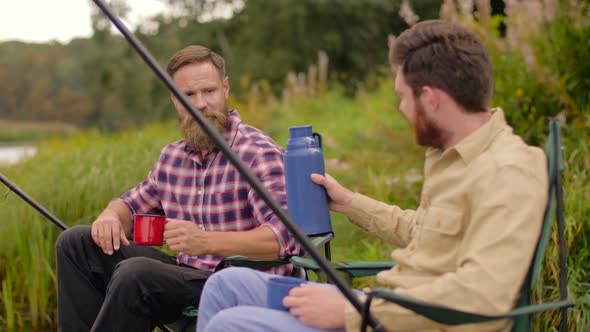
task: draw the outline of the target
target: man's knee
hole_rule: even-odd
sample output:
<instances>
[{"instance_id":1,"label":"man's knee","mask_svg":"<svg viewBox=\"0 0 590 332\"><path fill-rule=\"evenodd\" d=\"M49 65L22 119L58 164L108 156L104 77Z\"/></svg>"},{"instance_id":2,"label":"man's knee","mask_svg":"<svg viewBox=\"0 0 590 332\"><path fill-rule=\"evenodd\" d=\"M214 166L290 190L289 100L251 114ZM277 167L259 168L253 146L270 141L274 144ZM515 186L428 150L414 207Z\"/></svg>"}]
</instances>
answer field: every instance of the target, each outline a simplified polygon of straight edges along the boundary
<instances>
[{"instance_id":1,"label":"man's knee","mask_svg":"<svg viewBox=\"0 0 590 332\"><path fill-rule=\"evenodd\" d=\"M256 274L255 270L249 268L241 267L230 267L215 273L209 278L208 283L211 282L215 284L232 283L237 282L235 281L243 280L248 278L250 274Z\"/></svg>"},{"instance_id":2,"label":"man's knee","mask_svg":"<svg viewBox=\"0 0 590 332\"><path fill-rule=\"evenodd\" d=\"M143 281L149 282L153 279L149 277L159 272L158 266L162 263L152 259L144 257L132 257L119 262L115 268L110 283L110 287L122 288L123 289L136 285Z\"/></svg>"},{"instance_id":3,"label":"man's knee","mask_svg":"<svg viewBox=\"0 0 590 332\"><path fill-rule=\"evenodd\" d=\"M257 331L272 331L293 330L292 326L289 326L291 318L287 312L279 312L266 308L254 306L238 306L223 310L216 314L208 323L204 328L204 332L213 332L236 331L248 332Z\"/></svg>"},{"instance_id":4,"label":"man's knee","mask_svg":"<svg viewBox=\"0 0 590 332\"><path fill-rule=\"evenodd\" d=\"M226 289L226 286L229 285L235 286L247 279L247 275L255 270L247 268L241 267L231 267L222 270L218 272L214 273L208 278L204 288L204 292L210 292L214 293L221 289Z\"/></svg>"},{"instance_id":5,"label":"man's knee","mask_svg":"<svg viewBox=\"0 0 590 332\"><path fill-rule=\"evenodd\" d=\"M235 314L240 312L241 308L236 307L221 311L212 318L207 325L204 332L214 332L237 331L243 331L245 327L243 321L239 322Z\"/></svg>"},{"instance_id":6,"label":"man's knee","mask_svg":"<svg viewBox=\"0 0 590 332\"><path fill-rule=\"evenodd\" d=\"M78 247L91 240L91 230L90 226L86 225L79 225L67 229L62 232L58 238L56 242L56 249L58 252L64 250L76 249Z\"/></svg>"}]
</instances>

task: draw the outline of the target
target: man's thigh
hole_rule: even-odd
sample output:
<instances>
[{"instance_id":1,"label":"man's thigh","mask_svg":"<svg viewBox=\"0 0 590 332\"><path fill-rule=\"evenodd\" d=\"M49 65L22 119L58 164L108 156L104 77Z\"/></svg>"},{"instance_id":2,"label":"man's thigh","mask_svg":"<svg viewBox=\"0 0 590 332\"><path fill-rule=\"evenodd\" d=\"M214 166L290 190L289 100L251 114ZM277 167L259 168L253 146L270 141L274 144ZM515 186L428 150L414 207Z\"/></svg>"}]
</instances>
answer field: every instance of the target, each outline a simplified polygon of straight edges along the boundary
<instances>
[{"instance_id":1,"label":"man's thigh","mask_svg":"<svg viewBox=\"0 0 590 332\"><path fill-rule=\"evenodd\" d=\"M267 308L251 306L239 306L224 310L213 317L203 332L220 332L231 331L254 332L262 331L271 332L328 332L326 330L310 327L303 324L296 318L287 311L275 310ZM328 331L333 332L344 332L344 329L336 329Z\"/></svg>"},{"instance_id":2,"label":"man's thigh","mask_svg":"<svg viewBox=\"0 0 590 332\"><path fill-rule=\"evenodd\" d=\"M211 275L210 271L194 269L190 267L164 263L154 259L145 257L133 257L124 260L117 265L107 292L107 302L111 305L130 305L139 315L152 315L155 322L170 322L176 319L185 307L191 305L198 305L202 290L207 278ZM123 302L119 303L122 299L127 299Z\"/></svg>"}]
</instances>

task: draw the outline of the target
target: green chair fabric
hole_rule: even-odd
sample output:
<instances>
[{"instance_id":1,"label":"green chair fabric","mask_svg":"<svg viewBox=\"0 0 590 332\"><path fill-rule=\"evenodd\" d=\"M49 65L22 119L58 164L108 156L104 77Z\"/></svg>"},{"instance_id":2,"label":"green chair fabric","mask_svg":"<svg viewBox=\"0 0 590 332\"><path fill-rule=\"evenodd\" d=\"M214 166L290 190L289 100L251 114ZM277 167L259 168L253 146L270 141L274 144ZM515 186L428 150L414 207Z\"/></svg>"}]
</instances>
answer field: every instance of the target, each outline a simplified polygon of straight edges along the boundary
<instances>
[{"instance_id":1,"label":"green chair fabric","mask_svg":"<svg viewBox=\"0 0 590 332\"><path fill-rule=\"evenodd\" d=\"M567 308L575 306L568 298L566 283L566 276L567 272L565 258L563 196L561 178L561 173L564 169L560 128L559 121L551 120L550 127L545 151L548 159L549 187L549 197L544 216L542 230L531 266L515 309L508 313L501 315L484 315L457 310L447 307L429 303L413 298L395 293L391 290L386 288L375 288L368 295L363 316L362 332L366 330L370 305L373 298L380 298L390 301L440 323L450 325L456 325L485 322L499 319L514 318L513 332L526 332L531 330L530 315L544 311L560 309L562 316L561 330L565 332L567 328ZM542 265L555 215L558 227L558 237L560 257L560 301L537 304L531 304L531 292Z\"/></svg>"}]
</instances>

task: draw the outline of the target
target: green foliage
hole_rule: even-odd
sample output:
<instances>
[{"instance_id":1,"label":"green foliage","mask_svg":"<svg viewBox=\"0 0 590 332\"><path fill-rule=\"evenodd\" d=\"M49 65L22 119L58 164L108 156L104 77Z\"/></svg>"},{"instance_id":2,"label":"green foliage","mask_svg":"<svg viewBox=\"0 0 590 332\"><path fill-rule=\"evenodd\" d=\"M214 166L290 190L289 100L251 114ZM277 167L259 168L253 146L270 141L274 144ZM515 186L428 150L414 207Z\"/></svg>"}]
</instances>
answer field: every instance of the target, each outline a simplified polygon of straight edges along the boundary
<instances>
[{"instance_id":1,"label":"green foliage","mask_svg":"<svg viewBox=\"0 0 590 332\"><path fill-rule=\"evenodd\" d=\"M560 94L562 107L568 111L569 120L575 123L581 119L583 112L590 109L590 64L588 60L590 56L590 22L588 18L590 14L590 6L587 1L573 2L564 1L556 13L556 18L552 21L546 22L542 35L538 37L534 45L536 49L535 54L540 64L546 67L559 78ZM579 123L580 128L584 123Z\"/></svg>"},{"instance_id":2,"label":"green foliage","mask_svg":"<svg viewBox=\"0 0 590 332\"><path fill-rule=\"evenodd\" d=\"M547 118L556 116L561 110L558 100L553 96L546 93L545 86L538 81L534 73L523 69L527 66L522 55L515 53L506 53L500 50L492 50L491 55L493 60L494 68L495 88L493 100L493 104L503 108L509 123L515 130L519 134L530 144L540 145L545 136Z\"/></svg>"},{"instance_id":3,"label":"green foliage","mask_svg":"<svg viewBox=\"0 0 590 332\"><path fill-rule=\"evenodd\" d=\"M588 130L587 114L590 109L590 65L587 60L590 56L590 21L587 19L590 9L587 1L560 1L554 13L547 9L539 14L545 17L538 29L529 31L530 26L526 24L514 24L510 27L515 35L521 37L516 44L497 34L498 26L507 22L501 15L493 18L491 28L473 23L480 31L492 58L495 75L495 92L493 104L504 108L509 122L526 141L532 144L540 144L546 134L545 124L547 119L558 115L578 130ZM529 18L529 13L512 10L514 17L509 17L510 23Z\"/></svg>"},{"instance_id":4,"label":"green foliage","mask_svg":"<svg viewBox=\"0 0 590 332\"><path fill-rule=\"evenodd\" d=\"M566 226L565 230L566 238L569 295L574 301L576 305L570 312L569 321L570 331L587 331L590 327L590 271L590 147L588 133L581 133L572 128L565 128L565 158L564 187ZM556 230L554 230L551 237L552 242L548 249L541 282L537 285L534 296L537 302L559 298L558 277L558 251ZM537 331L548 331L559 324L559 316L557 312L550 312L539 317L534 321Z\"/></svg>"},{"instance_id":5,"label":"green foliage","mask_svg":"<svg viewBox=\"0 0 590 332\"><path fill-rule=\"evenodd\" d=\"M289 71L307 72L309 64L316 62L318 51L324 50L330 59L329 66L335 77L352 93L370 72L377 72L387 61L387 36L391 33L398 33L407 27L398 16L400 2L381 0L344 1L286 0L275 1L255 0L244 1L168 0L169 6L176 8L175 15L160 15L146 20L135 32L162 66L175 51L189 44L199 44L207 46L225 57L233 95L249 94L252 84L265 79L274 95L279 95L286 84L285 77ZM0 118L19 120L52 120L65 121L83 127L96 127L102 130L115 131L145 124L151 121L172 118L174 114L167 89L155 77L140 58L119 34L111 34L109 21L93 6L92 24L94 33L91 39L76 39L67 44L26 44L14 42L0 43ZM422 18L435 18L442 0L421 0L413 6ZM129 10L125 0L113 0L108 3L122 18ZM236 13L228 19L211 16L222 7L232 9ZM239 84L246 79L250 84Z\"/></svg>"}]
</instances>

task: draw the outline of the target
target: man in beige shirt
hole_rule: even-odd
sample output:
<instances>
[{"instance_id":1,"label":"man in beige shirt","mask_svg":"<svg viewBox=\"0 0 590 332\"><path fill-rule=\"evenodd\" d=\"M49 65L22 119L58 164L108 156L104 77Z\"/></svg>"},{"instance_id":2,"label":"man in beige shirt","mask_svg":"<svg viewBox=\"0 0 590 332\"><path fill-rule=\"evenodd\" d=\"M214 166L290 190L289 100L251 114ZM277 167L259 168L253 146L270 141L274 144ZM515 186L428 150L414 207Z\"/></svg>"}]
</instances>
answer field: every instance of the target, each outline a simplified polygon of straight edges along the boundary
<instances>
[{"instance_id":1,"label":"man in beige shirt","mask_svg":"<svg viewBox=\"0 0 590 332\"><path fill-rule=\"evenodd\" d=\"M502 109L489 109L493 83L490 57L481 42L473 33L462 27L441 21L426 21L418 24L401 34L390 48L390 62L397 71L395 89L400 98L399 109L413 126L417 143L427 147L424 171L424 182L419 207L415 210L404 210L397 206L380 202L346 189L330 176L313 175L311 180L325 187L331 200L330 209L346 215L350 221L367 232L398 246L391 256L397 264L394 268L377 274L377 284L418 299L467 311L491 315L505 313L513 308L530 265L541 228L548 184L545 155L541 149L528 146L507 126ZM215 275L208 280L202 295L198 331L229 331L237 328L241 331L323 331L329 329L359 331L360 316L335 288L311 284L295 287L283 301L289 312L269 309L265 299L267 276L244 269L230 269ZM502 320L478 325L444 326L384 300L374 300L370 312L390 331L510 331L512 321ZM258 290L263 295L253 296Z\"/></svg>"}]
</instances>

